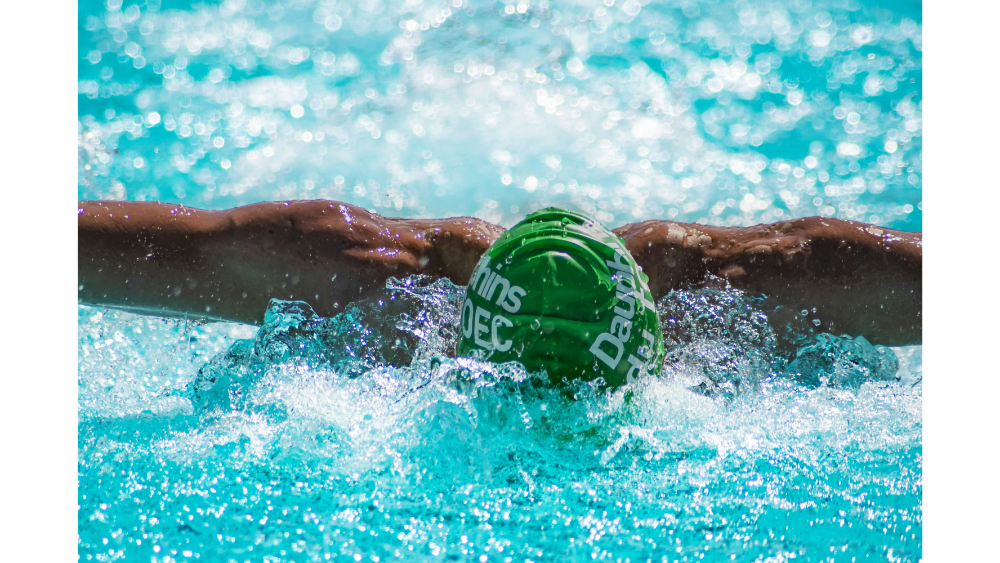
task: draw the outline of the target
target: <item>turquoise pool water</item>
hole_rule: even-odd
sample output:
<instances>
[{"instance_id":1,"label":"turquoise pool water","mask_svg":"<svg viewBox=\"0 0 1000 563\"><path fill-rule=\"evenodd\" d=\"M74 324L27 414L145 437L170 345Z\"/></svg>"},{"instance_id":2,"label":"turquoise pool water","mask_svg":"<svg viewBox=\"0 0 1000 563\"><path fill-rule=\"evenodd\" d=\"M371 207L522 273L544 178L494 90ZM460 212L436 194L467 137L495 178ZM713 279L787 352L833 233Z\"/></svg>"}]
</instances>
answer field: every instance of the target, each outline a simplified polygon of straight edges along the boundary
<instances>
[{"instance_id":1,"label":"turquoise pool water","mask_svg":"<svg viewBox=\"0 0 1000 563\"><path fill-rule=\"evenodd\" d=\"M778 350L766 301L736 292L676 292L659 302L663 322L676 325L662 379L644 381L632 399L579 387L574 401L544 388L516 365L490 366L449 358L461 289L439 280L393 280L382 295L331 319L314 318L305 304L275 303L262 327L158 319L82 306L79 310L79 553L82 560L173 561L607 560L612 561L918 561L922 554L921 347L882 349L863 342L812 334L807 323L790 329L801 337L798 360ZM473 215L508 226L537 208L557 205L590 213L612 227L651 217L734 226L808 215L834 216L908 230L921 230L921 5L908 2L546 2L316 1L109 2L80 2L79 198L157 200L213 209L277 199L333 198L392 216Z\"/></svg>"}]
</instances>

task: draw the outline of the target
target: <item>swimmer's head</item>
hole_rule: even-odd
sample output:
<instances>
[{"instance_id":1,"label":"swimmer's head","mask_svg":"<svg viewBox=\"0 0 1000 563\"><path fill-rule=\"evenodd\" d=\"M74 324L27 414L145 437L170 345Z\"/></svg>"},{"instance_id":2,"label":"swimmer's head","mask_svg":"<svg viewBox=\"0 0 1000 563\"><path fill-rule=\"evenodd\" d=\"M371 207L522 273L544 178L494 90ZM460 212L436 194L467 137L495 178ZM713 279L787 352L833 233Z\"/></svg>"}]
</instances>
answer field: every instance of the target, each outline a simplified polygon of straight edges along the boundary
<instances>
[{"instance_id":1,"label":"swimmer's head","mask_svg":"<svg viewBox=\"0 0 1000 563\"><path fill-rule=\"evenodd\" d=\"M620 387L644 373L658 374L664 353L662 334L646 275L642 273L619 237L585 215L552 208L533 213L502 235L484 254L473 273L463 305L457 354L496 362L519 361L530 371L546 370L553 384L566 379L594 380L600 377L611 387Z\"/></svg>"}]
</instances>

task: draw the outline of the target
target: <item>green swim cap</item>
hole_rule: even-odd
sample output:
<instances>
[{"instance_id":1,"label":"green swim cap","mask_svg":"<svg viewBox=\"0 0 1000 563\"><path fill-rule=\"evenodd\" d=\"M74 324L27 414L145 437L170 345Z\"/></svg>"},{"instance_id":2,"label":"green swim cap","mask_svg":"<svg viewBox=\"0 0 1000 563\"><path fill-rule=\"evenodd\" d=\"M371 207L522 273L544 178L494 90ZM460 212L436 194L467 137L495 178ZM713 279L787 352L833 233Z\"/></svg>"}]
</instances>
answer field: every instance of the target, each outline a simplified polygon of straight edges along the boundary
<instances>
[{"instance_id":1,"label":"green swim cap","mask_svg":"<svg viewBox=\"0 0 1000 563\"><path fill-rule=\"evenodd\" d=\"M520 361L530 372L545 369L554 385L565 379L593 380L601 376L614 389L632 381L642 373L658 374L664 355L663 338L648 281L620 239L597 222L581 214L550 208L531 214L500 237L481 258L468 285L461 318L461 334L457 349L459 356L474 357L495 362Z\"/></svg>"}]
</instances>

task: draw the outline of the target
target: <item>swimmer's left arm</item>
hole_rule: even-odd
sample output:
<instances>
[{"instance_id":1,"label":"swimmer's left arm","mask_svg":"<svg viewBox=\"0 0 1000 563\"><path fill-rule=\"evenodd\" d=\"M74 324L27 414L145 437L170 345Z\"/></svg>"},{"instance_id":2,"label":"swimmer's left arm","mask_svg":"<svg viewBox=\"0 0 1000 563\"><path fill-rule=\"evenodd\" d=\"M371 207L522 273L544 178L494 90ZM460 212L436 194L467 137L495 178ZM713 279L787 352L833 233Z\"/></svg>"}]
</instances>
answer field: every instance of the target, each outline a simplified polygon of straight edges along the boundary
<instances>
[{"instance_id":1,"label":"swimmer's left arm","mask_svg":"<svg viewBox=\"0 0 1000 563\"><path fill-rule=\"evenodd\" d=\"M615 230L650 278L650 287L657 299L674 289L706 286L723 279L733 287L768 296L773 304L782 306L777 316L772 315L772 324L785 322L780 313L791 315L805 310L809 319L819 321L819 329L825 332L863 336L873 343L891 346L919 344L922 338L922 234L882 228L866 224L829 218L812 217L741 228L729 228L659 221L648 221L627 225Z\"/></svg>"}]
</instances>

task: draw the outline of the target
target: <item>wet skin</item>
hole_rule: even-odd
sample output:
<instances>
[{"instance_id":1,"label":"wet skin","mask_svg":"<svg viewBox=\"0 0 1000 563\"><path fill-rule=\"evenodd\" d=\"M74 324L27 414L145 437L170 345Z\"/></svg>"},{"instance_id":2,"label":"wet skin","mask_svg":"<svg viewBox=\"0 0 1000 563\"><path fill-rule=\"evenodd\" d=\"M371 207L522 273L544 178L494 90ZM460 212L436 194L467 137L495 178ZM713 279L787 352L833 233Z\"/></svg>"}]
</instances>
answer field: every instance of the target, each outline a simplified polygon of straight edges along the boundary
<instances>
[{"instance_id":1,"label":"wet skin","mask_svg":"<svg viewBox=\"0 0 1000 563\"><path fill-rule=\"evenodd\" d=\"M505 229L475 218L423 219L391 219L345 203L329 201L268 202L216 212L157 202L82 202L78 205L79 299L82 304L114 307L147 314L260 323L270 298L304 300L324 316L334 315L348 303L383 289L387 278L423 274L446 278L465 286L479 258ZM825 332L866 336L872 342L887 345L920 344L922 235L829 218L805 218L743 228L726 228L650 220L614 229L650 279L650 288L657 299L676 289L723 285L763 294L789 313L814 308Z\"/></svg>"}]
</instances>

